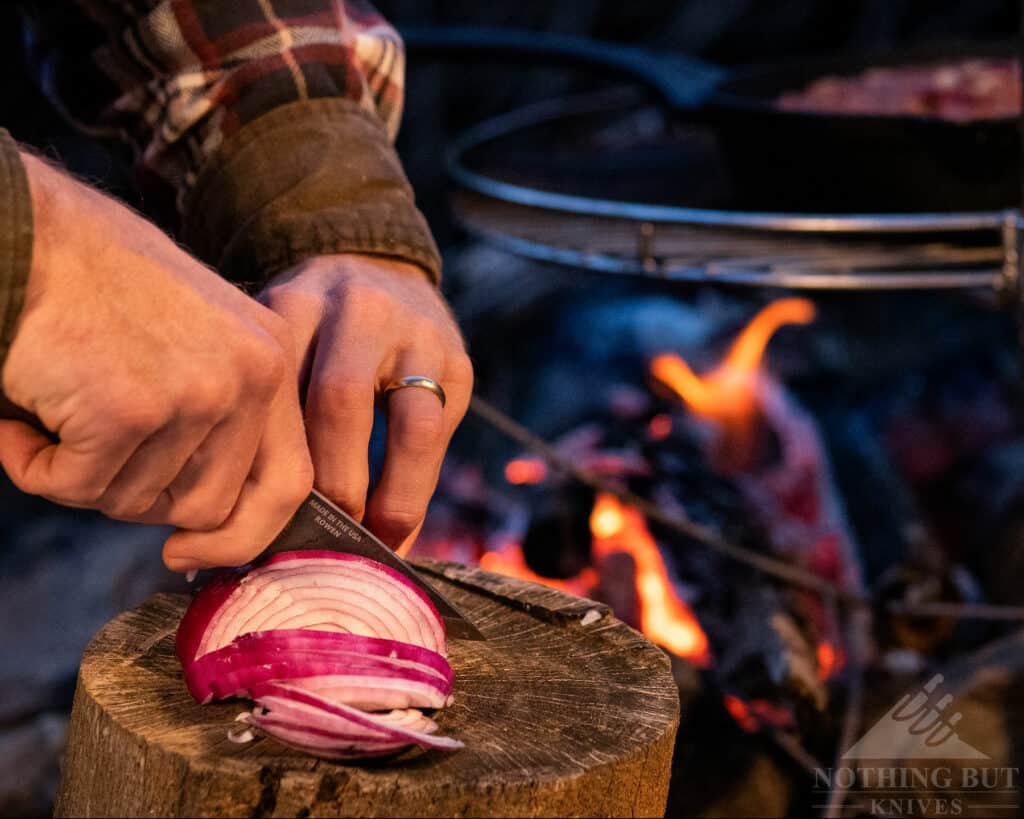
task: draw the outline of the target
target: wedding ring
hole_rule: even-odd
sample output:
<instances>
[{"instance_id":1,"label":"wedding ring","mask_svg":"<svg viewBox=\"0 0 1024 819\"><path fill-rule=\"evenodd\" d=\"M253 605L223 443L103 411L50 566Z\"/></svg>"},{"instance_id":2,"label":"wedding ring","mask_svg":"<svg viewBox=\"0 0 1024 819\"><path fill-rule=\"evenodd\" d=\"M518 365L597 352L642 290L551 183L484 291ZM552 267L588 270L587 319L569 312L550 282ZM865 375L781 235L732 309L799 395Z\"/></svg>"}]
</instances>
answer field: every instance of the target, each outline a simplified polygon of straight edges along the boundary
<instances>
[{"instance_id":1,"label":"wedding ring","mask_svg":"<svg viewBox=\"0 0 1024 819\"><path fill-rule=\"evenodd\" d=\"M405 388L413 387L426 389L434 394L439 400L443 408L446 404L446 396L444 390L438 382L428 377L415 375L411 375L399 379L388 384L384 389L385 394Z\"/></svg>"}]
</instances>

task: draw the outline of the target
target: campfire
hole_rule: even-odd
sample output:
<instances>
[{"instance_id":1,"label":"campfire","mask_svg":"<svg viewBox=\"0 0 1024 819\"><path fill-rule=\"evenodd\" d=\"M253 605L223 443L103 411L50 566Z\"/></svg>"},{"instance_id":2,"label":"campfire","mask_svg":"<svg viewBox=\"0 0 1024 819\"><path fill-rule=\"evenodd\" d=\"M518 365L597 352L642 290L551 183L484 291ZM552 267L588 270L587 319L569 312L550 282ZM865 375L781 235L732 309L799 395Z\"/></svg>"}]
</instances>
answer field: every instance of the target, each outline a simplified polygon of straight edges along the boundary
<instances>
[{"instance_id":1,"label":"campfire","mask_svg":"<svg viewBox=\"0 0 1024 819\"><path fill-rule=\"evenodd\" d=\"M877 705L864 692L864 677L887 679L886 692L959 652L967 654L1000 631L977 605L979 583L939 539L951 480L960 487L971 462L1014 433L1000 388L993 378L967 402L978 422L964 424L964 399L933 403L932 390L947 391L940 376L872 416L870 432L863 413L841 424L793 390L776 362L799 360L811 340L829 332L834 315L801 298L781 298L749 312L727 332L689 349L645 349L639 377L607 385L597 410L593 398L545 442L506 419L501 431L517 436L523 447L487 476L475 465L454 463L445 473L431 518L413 554L476 563L487 569L601 601L700 677L701 698L741 735L764 737L802 775L833 763L840 743L852 744ZM856 459L881 458L889 496L874 506L908 505L898 548L857 528L874 501L848 487L876 474ZM677 765L694 767L703 754L699 743L689 755L677 749ZM957 488L958 513L971 496ZM954 425L964 433L935 442ZM725 731L724 722L711 722L711 734ZM683 697L691 678L681 671ZM770 355L780 336L781 357Z\"/></svg>"}]
</instances>

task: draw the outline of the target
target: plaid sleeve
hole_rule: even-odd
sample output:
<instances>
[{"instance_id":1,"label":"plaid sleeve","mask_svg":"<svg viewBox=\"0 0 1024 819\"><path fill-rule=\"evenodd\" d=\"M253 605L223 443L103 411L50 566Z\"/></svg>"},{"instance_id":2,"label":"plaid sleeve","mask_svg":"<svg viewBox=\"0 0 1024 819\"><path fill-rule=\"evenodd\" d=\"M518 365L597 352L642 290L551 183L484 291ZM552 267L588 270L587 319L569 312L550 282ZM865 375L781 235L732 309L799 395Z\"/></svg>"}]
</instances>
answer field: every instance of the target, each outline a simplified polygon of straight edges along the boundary
<instances>
[{"instance_id":1,"label":"plaid sleeve","mask_svg":"<svg viewBox=\"0 0 1024 819\"><path fill-rule=\"evenodd\" d=\"M398 33L367 3L360 0L171 0L156 3L136 0L129 2L87 2L39 5L30 17L33 64L47 94L82 130L119 137L132 143L145 170L172 184L181 197L194 184L202 164L230 137L246 124L286 103L321 97L346 98L378 117L393 140L401 117L404 54Z\"/></svg>"},{"instance_id":2,"label":"plaid sleeve","mask_svg":"<svg viewBox=\"0 0 1024 819\"><path fill-rule=\"evenodd\" d=\"M394 248L416 245L421 251L411 259L436 274L436 249L417 210L398 160L390 154L401 117L405 55L398 34L367 1L353 0L80 0L74 3L38 3L30 16L29 56L47 94L72 121L93 133L119 137L133 146L144 182L158 179L172 188L184 222L196 219L190 207L230 209L238 218L219 222L222 235L195 237L199 245L211 248L231 243L246 257L237 276L264 279L271 264L247 245L246 232L257 231L256 244L275 242L277 266L317 250L311 231L325 237L323 252L377 252L403 257ZM310 174L329 174L349 210L389 186L393 188L386 215L392 229L410 235L366 237L364 214L359 229L326 223L343 218L324 186L299 204L308 211L305 223L289 211L283 223L252 222L275 198L265 184L258 192L238 193L248 182L223 172L265 175L272 165L274 183L283 195ZM376 164L375 191L359 182L361 162L347 162L347 177L321 163L295 162L292 157L313 149L302 134L314 131L317 151L333 129L336 151L346 151ZM286 142L279 127L268 144L253 149L250 127L288 108L291 126ZM227 188L232 202L192 194L204 176ZM259 166L241 167L231 154L241 144ZM219 265L227 263L214 252L206 260ZM355 244L338 237L361 235ZM302 233L291 242L288 231Z\"/></svg>"}]
</instances>

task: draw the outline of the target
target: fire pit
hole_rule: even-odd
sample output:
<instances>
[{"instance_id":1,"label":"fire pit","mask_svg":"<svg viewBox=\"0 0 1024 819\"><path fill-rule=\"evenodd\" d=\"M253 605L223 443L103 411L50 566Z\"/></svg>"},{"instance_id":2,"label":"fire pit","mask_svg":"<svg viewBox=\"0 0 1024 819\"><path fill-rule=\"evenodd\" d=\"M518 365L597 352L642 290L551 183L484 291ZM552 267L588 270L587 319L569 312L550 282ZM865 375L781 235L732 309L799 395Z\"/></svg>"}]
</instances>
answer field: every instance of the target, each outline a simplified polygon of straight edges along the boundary
<instances>
[{"instance_id":1,"label":"fire pit","mask_svg":"<svg viewBox=\"0 0 1024 819\"><path fill-rule=\"evenodd\" d=\"M458 196L462 223L492 246L470 246L455 263L456 307L466 319L482 394L455 448L418 549L420 555L461 560L605 602L671 654L684 707L668 813L715 815L940 815L954 807L1015 816L1017 800L1014 681L1024 661L1015 631L1024 614L1017 585L1007 580L1018 560L1024 461L1018 410L1019 356L1013 314L992 310L1015 291L1016 216L973 214L974 223L870 234L851 225L842 238L807 229L781 236L724 226L664 224L587 210L585 196L560 213L553 202L503 201L501 186ZM769 289L785 283L821 291L808 300ZM762 287L754 292L694 286L715 281Z\"/></svg>"}]
</instances>

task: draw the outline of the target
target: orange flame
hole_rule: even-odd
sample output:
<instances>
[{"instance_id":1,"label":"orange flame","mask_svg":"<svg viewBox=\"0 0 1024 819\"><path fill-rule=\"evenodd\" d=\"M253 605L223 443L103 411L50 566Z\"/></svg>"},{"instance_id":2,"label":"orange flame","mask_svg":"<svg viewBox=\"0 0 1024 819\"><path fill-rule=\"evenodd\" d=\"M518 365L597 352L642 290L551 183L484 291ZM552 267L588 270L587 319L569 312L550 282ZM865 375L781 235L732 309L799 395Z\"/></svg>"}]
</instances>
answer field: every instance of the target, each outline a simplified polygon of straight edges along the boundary
<instances>
[{"instance_id":1,"label":"orange flame","mask_svg":"<svg viewBox=\"0 0 1024 819\"><path fill-rule=\"evenodd\" d=\"M786 324L808 324L815 318L814 304L803 298L790 298L776 301L759 312L744 329L733 344L724 361L706 376L697 376L683 359L673 353L656 356L651 365L652 374L675 391L696 414L713 418L718 417L726 406L745 399L750 390L750 383L760 364L768 342L777 330Z\"/></svg>"},{"instance_id":2,"label":"orange flame","mask_svg":"<svg viewBox=\"0 0 1024 819\"><path fill-rule=\"evenodd\" d=\"M509 484L517 485L542 483L547 475L547 468L545 462L538 458L518 458L507 462L505 469L505 477Z\"/></svg>"},{"instance_id":3,"label":"orange flame","mask_svg":"<svg viewBox=\"0 0 1024 819\"><path fill-rule=\"evenodd\" d=\"M599 582L597 571L594 567L588 567L575 577L564 580L541 576L532 571L526 563L521 547L516 546L500 551L488 552L481 556L478 565L487 570L537 583L579 596L588 596Z\"/></svg>"},{"instance_id":4,"label":"orange flame","mask_svg":"<svg viewBox=\"0 0 1024 819\"><path fill-rule=\"evenodd\" d=\"M510 544L481 556L479 564L484 569L534 582L581 596L593 596L602 581L602 566L606 558L621 553L631 556L636 567L636 592L640 605L640 623L635 624L655 642L699 666L707 667L711 662L708 640L691 609L675 592L659 549L644 520L638 511L621 503L613 495L601 494L597 498L590 519L594 565L586 568L575 577L567 579L548 578L535 573L527 566L520 544Z\"/></svg>"},{"instance_id":5,"label":"orange flame","mask_svg":"<svg viewBox=\"0 0 1024 819\"><path fill-rule=\"evenodd\" d=\"M590 518L594 555L598 560L614 553L626 553L632 557L636 566L636 586L641 605L640 630L654 641L680 656L687 658L700 665L706 665L711 661L707 638L691 609L675 592L659 549L643 518L637 510L623 504L611 494L599 494Z\"/></svg>"},{"instance_id":6,"label":"orange flame","mask_svg":"<svg viewBox=\"0 0 1024 819\"><path fill-rule=\"evenodd\" d=\"M815 318L815 308L809 300L798 298L787 298L775 302L762 309L740 333L723 361L709 373L699 377L682 358L672 353L660 354L652 360L650 370L652 375L675 392L696 415L717 423L731 440L724 446L732 451L723 454L728 465L741 466L752 458L758 417L756 383L759 367L770 339L779 328L788 324L808 324Z\"/></svg>"}]
</instances>

